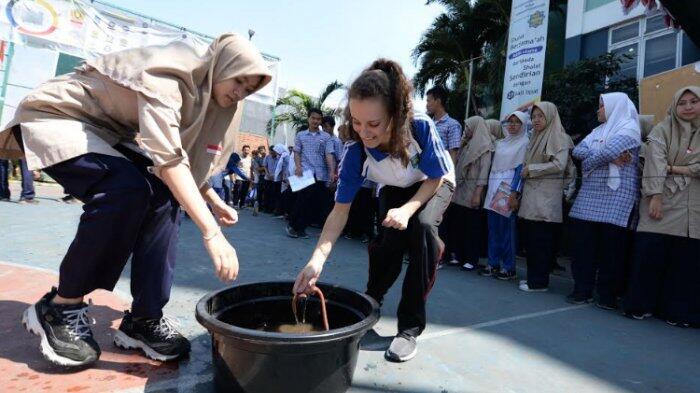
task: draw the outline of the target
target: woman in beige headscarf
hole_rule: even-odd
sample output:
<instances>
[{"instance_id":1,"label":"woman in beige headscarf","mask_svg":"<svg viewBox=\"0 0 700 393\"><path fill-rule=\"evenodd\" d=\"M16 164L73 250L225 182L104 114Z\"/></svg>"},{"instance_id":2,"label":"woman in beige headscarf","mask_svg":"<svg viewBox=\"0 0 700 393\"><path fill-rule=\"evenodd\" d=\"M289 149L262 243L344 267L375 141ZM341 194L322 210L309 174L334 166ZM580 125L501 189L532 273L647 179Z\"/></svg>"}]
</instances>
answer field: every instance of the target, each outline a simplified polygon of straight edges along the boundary
<instances>
[{"instance_id":1,"label":"woman in beige headscarf","mask_svg":"<svg viewBox=\"0 0 700 393\"><path fill-rule=\"evenodd\" d=\"M491 158L494 147L491 136L483 118L478 116L473 116L466 120L465 127L455 169L456 173L456 186L450 206L451 214L448 243L450 248L456 250L457 258L464 270L471 271L479 266L479 256L482 243L485 215L481 207L488 180L491 163Z\"/></svg>"},{"instance_id":2,"label":"woman in beige headscarf","mask_svg":"<svg viewBox=\"0 0 700 393\"><path fill-rule=\"evenodd\" d=\"M563 220L563 205L564 190L567 185L565 171L570 160L570 149L574 148L571 138L565 133L556 106L550 102L541 102L534 105L532 112L533 133L527 147L522 175L524 182L519 211L519 216L522 220L524 246L527 254L527 279L520 282L519 288L524 291L547 291L550 271L556 262L556 237Z\"/></svg>"},{"instance_id":3,"label":"woman in beige headscarf","mask_svg":"<svg viewBox=\"0 0 700 393\"><path fill-rule=\"evenodd\" d=\"M505 133L502 125L500 121L495 119L485 119L485 123L491 135L494 142L505 137Z\"/></svg>"},{"instance_id":4,"label":"woman in beige headscarf","mask_svg":"<svg viewBox=\"0 0 700 393\"><path fill-rule=\"evenodd\" d=\"M20 103L14 118L0 135L0 156L12 157L25 156L31 169L42 169L85 205L76 236L62 262L58 286L25 312L23 319L28 329L42 337L42 353L53 363L70 366L81 366L97 361L101 352L91 333L83 297L98 288L112 290L127 260L131 257L132 310L127 312L115 337L115 344L125 348L141 349L151 358L164 361L178 358L189 351L189 342L173 328L172 321L161 313L168 300L173 277L181 204L199 228L219 278L226 281L234 280L239 269L236 253L221 232L219 224L232 225L237 221L237 213L225 204L206 183L209 176L220 171L233 151L236 136L232 124L238 102L268 83L271 77L260 54L245 38L226 33L215 40L202 56L183 43L131 49L106 55L86 62L72 73L46 82L32 92ZM219 221L207 209L208 202ZM140 136L139 145L135 144L137 132Z\"/></svg>"},{"instance_id":5,"label":"woman in beige headscarf","mask_svg":"<svg viewBox=\"0 0 700 393\"><path fill-rule=\"evenodd\" d=\"M678 326L700 325L700 228L700 86L688 86L679 90L675 95L667 117L653 129L648 138L642 184L642 199L640 203L640 220L636 232L633 272L624 306L626 315L636 319L643 319L653 313L665 317L670 324Z\"/></svg>"}]
</instances>

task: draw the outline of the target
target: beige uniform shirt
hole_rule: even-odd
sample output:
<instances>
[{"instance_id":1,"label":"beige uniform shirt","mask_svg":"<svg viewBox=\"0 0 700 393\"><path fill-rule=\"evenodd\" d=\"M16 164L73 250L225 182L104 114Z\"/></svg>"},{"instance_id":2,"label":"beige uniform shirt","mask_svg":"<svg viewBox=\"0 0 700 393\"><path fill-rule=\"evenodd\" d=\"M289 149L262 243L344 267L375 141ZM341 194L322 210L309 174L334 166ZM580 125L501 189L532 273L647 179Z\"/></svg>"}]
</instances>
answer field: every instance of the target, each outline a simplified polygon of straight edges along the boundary
<instances>
[{"instance_id":1,"label":"beige uniform shirt","mask_svg":"<svg viewBox=\"0 0 700 393\"><path fill-rule=\"evenodd\" d=\"M200 160L204 165L214 167L220 159L223 148L219 143L199 146L204 143L196 138L183 142L180 136L180 113L157 100L113 82L110 78L86 67L80 71L55 78L44 83L25 97L18 107L13 120L0 135L0 156L14 158L23 156L9 128L20 124L27 163L31 170L44 168L87 153L96 153L124 157L112 146L122 144L149 157L155 165L150 169L159 177L162 167L184 164L189 167L191 159ZM207 180L203 170L195 179L199 186ZM140 132L139 146L134 138Z\"/></svg>"},{"instance_id":2,"label":"beige uniform shirt","mask_svg":"<svg viewBox=\"0 0 700 393\"><path fill-rule=\"evenodd\" d=\"M693 176L689 184L683 189L672 194L664 185L664 179L659 177L659 181L644 181L642 191L643 197L640 202L640 217L637 232L649 232L696 239L700 239L700 162L694 162L688 166ZM658 143L648 142L646 146L646 151L644 170L644 177L652 178L661 174L665 174L668 162L666 148ZM663 216L661 220L655 220L649 217L649 206L651 195L662 194L662 210ZM688 147L697 152L700 148L700 132L696 132Z\"/></svg>"},{"instance_id":3,"label":"beige uniform shirt","mask_svg":"<svg viewBox=\"0 0 700 393\"><path fill-rule=\"evenodd\" d=\"M451 202L465 207L472 208L471 202L473 194L478 186L484 186L484 190L488 183L489 173L491 165L492 151L487 151L475 161L464 168L456 168L456 185ZM483 203L483 194L482 201Z\"/></svg>"},{"instance_id":4,"label":"beige uniform shirt","mask_svg":"<svg viewBox=\"0 0 700 393\"><path fill-rule=\"evenodd\" d=\"M569 158L569 150L565 149L556 154L549 162L543 163L530 164L527 166L529 173L528 178L524 181L522 194L518 216L522 218L534 221L541 221L559 223L563 222L563 203L564 189L568 183L565 178L565 172Z\"/></svg>"}]
</instances>

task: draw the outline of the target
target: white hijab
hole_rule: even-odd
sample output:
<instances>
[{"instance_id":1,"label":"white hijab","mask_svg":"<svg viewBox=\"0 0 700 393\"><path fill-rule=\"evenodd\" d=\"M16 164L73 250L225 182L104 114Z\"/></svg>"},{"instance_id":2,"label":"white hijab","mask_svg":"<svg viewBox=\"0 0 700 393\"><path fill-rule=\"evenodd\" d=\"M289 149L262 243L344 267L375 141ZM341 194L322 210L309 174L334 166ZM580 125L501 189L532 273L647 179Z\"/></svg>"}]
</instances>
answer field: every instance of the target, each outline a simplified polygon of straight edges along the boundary
<instances>
[{"instance_id":1,"label":"white hijab","mask_svg":"<svg viewBox=\"0 0 700 393\"><path fill-rule=\"evenodd\" d=\"M624 135L635 139L640 146L641 144L641 132L639 124L639 116L637 110L632 102L625 93L615 92L600 95L605 109L606 122L598 126L583 140L592 151L597 151L603 148L611 137L618 135ZM607 185L613 190L617 190L620 185L620 174L619 167L613 163L609 163L609 171Z\"/></svg>"},{"instance_id":2,"label":"white hijab","mask_svg":"<svg viewBox=\"0 0 700 393\"><path fill-rule=\"evenodd\" d=\"M283 144L277 144L273 146L273 150L279 155L279 158L276 165L273 179L276 181L279 179L279 175L281 174L284 160L289 154L287 147Z\"/></svg>"},{"instance_id":3,"label":"white hijab","mask_svg":"<svg viewBox=\"0 0 700 393\"><path fill-rule=\"evenodd\" d=\"M506 130L504 130L505 138L495 141L495 151L491 168L491 172L498 172L515 168L524 162L524 158L529 141L527 130L529 122L529 117L526 113L519 111L515 111L505 118L508 119L514 115L522 122L521 129L515 134L511 134Z\"/></svg>"}]
</instances>

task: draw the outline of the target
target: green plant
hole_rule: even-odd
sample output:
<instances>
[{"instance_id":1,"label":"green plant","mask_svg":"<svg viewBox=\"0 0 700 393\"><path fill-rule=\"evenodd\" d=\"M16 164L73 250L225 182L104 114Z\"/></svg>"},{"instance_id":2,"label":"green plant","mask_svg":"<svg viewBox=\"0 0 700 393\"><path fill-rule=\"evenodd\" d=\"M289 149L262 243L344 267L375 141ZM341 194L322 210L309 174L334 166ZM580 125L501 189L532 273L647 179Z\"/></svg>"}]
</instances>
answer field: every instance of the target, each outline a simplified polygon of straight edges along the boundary
<instances>
[{"instance_id":1,"label":"green plant","mask_svg":"<svg viewBox=\"0 0 700 393\"><path fill-rule=\"evenodd\" d=\"M329 95L335 91L345 87L340 82L336 81L328 84L318 97L318 99L298 90L291 90L286 93L284 97L279 98L275 106L274 125L286 123L290 124L297 131L308 127L307 121L310 108L317 108L321 110L325 116L335 116L337 110L323 105ZM274 137L273 123L271 119L267 126L269 137Z\"/></svg>"},{"instance_id":2,"label":"green plant","mask_svg":"<svg viewBox=\"0 0 700 393\"><path fill-rule=\"evenodd\" d=\"M637 106L638 100L638 93L637 82L635 78L625 78L620 75L620 65L624 57L609 53L595 58L586 59L570 64L559 71L548 74L544 79L542 99L556 104L563 124L567 132L572 135L581 135L586 134L597 125L596 114L600 94L616 91L626 93Z\"/></svg>"}]
</instances>

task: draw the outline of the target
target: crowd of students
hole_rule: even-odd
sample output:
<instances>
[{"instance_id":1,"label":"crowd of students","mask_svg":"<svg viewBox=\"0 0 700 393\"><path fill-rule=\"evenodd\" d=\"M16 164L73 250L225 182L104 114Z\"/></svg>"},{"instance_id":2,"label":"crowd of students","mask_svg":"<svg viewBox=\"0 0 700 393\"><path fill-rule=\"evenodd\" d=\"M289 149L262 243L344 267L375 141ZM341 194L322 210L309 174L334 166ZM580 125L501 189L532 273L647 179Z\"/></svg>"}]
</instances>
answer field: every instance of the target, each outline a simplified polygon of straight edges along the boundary
<instances>
[{"instance_id":1,"label":"crowd of students","mask_svg":"<svg viewBox=\"0 0 700 393\"><path fill-rule=\"evenodd\" d=\"M620 309L628 316L640 320L656 314L676 326L700 325L700 134L700 87L690 86L679 90L668 110L668 117L652 128L651 116L640 116L632 101L623 93L602 94L597 114L600 124L576 145L564 129L555 103L540 102L523 111L515 111L502 121L473 116L463 126L445 112L446 91L438 87L427 92L427 105L443 147L454 161L456 180L454 194L440 226L440 237L445 244L441 266L455 265L483 276L512 281L516 276L516 254L523 253L527 262L527 276L519 282L519 289L526 292L547 292L551 272L564 269L557 261L562 242L568 241L572 262L573 290L566 300L574 305L592 302L604 310ZM340 125L334 137L335 120L312 109L307 128L297 134L294 147L276 146L264 157L264 147L259 148L260 172L250 171L256 181L261 209L288 220L288 236L306 238L306 225L321 227L331 208L343 154L341 146L352 139L346 124ZM343 236L369 243L381 230L377 217L378 191L383 186L365 179L354 199ZM313 172L317 183L296 193L289 189L288 177L308 170ZM561 232L572 233L571 239L562 239ZM480 265L480 257L487 257L487 265ZM244 146L242 157L250 156Z\"/></svg>"}]
</instances>

